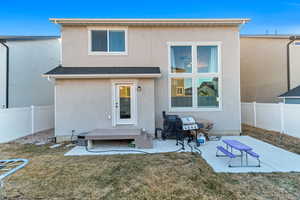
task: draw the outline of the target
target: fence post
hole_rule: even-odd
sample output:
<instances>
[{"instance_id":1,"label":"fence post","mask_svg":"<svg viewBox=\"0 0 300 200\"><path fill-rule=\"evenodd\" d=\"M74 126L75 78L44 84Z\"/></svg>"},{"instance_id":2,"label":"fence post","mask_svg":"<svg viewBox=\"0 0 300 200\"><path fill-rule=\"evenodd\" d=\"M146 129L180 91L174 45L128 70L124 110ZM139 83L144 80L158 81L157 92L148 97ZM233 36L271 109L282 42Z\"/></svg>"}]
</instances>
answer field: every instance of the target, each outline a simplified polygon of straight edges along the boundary
<instances>
[{"instance_id":1,"label":"fence post","mask_svg":"<svg viewBox=\"0 0 300 200\"><path fill-rule=\"evenodd\" d=\"M30 109L31 107L31 134L34 134L35 130L35 126L34 128L35 125L34 120L35 115L34 114L35 111L33 110L35 110L34 105L31 105Z\"/></svg>"},{"instance_id":2,"label":"fence post","mask_svg":"<svg viewBox=\"0 0 300 200\"><path fill-rule=\"evenodd\" d=\"M285 132L285 128L284 115L284 103L281 102L279 103L280 107L280 114L281 128L281 133L284 133Z\"/></svg>"},{"instance_id":3,"label":"fence post","mask_svg":"<svg viewBox=\"0 0 300 200\"><path fill-rule=\"evenodd\" d=\"M254 127L256 127L256 122L257 124L256 120L257 116L256 118L256 101L254 101L253 104L253 111L254 123Z\"/></svg>"}]
</instances>

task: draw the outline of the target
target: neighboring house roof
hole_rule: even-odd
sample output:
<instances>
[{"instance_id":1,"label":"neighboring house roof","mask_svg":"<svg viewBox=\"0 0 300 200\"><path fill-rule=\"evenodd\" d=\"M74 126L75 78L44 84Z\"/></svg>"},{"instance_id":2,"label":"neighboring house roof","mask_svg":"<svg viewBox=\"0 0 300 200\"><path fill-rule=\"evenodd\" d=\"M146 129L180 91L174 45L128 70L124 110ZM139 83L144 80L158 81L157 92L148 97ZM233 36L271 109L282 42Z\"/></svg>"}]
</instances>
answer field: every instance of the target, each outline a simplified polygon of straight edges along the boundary
<instances>
[{"instance_id":1,"label":"neighboring house roof","mask_svg":"<svg viewBox=\"0 0 300 200\"><path fill-rule=\"evenodd\" d=\"M263 38L278 39L289 39L291 37L295 37L293 36L299 37L300 37L300 36L296 35L282 34L241 34L241 36L239 37L244 38Z\"/></svg>"},{"instance_id":2,"label":"neighboring house roof","mask_svg":"<svg viewBox=\"0 0 300 200\"><path fill-rule=\"evenodd\" d=\"M44 74L42 75L47 77L62 78L101 78L122 77L146 77L144 78L150 77L148 78L155 77L159 77L161 76L159 67L65 67L59 66Z\"/></svg>"},{"instance_id":3,"label":"neighboring house roof","mask_svg":"<svg viewBox=\"0 0 300 200\"><path fill-rule=\"evenodd\" d=\"M12 41L21 40L40 40L53 39L57 39L61 37L59 36L1 36L0 34L0 40Z\"/></svg>"},{"instance_id":4,"label":"neighboring house roof","mask_svg":"<svg viewBox=\"0 0 300 200\"><path fill-rule=\"evenodd\" d=\"M279 96L279 98L300 98L300 85L296 87L287 92L284 93Z\"/></svg>"},{"instance_id":5,"label":"neighboring house roof","mask_svg":"<svg viewBox=\"0 0 300 200\"><path fill-rule=\"evenodd\" d=\"M69 18L50 18L49 20L54 23L57 23L63 25L115 25L138 26L238 26L247 23L251 19L245 18L220 19L99 19Z\"/></svg>"}]
</instances>

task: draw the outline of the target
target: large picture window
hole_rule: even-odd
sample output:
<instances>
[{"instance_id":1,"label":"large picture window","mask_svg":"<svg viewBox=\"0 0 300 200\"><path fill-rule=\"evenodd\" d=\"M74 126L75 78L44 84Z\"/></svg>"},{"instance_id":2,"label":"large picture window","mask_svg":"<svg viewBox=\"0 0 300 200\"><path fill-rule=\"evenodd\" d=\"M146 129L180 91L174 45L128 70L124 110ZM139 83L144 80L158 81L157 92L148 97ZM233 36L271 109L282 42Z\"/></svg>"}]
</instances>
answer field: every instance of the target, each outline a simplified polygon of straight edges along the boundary
<instances>
[{"instance_id":1,"label":"large picture window","mask_svg":"<svg viewBox=\"0 0 300 200\"><path fill-rule=\"evenodd\" d=\"M220 50L221 46L220 42L201 43L201 42L187 43L170 43L169 46L169 77L170 99L170 110L178 111L217 110L221 109L221 96L220 98L221 81Z\"/></svg>"},{"instance_id":2,"label":"large picture window","mask_svg":"<svg viewBox=\"0 0 300 200\"><path fill-rule=\"evenodd\" d=\"M127 30L125 29L90 29L89 32L89 53L92 54L122 54L126 54L127 50L126 43L127 45Z\"/></svg>"}]
</instances>

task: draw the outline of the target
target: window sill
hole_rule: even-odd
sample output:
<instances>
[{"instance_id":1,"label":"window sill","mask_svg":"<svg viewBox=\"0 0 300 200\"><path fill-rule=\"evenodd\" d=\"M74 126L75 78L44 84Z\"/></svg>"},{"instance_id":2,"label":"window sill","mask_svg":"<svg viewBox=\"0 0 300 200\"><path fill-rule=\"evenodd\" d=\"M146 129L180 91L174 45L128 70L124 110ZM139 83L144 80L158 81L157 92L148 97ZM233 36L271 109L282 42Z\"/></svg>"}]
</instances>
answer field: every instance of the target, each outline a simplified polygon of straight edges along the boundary
<instances>
[{"instance_id":1,"label":"window sill","mask_svg":"<svg viewBox=\"0 0 300 200\"><path fill-rule=\"evenodd\" d=\"M204 108L171 108L170 107L169 112L201 112L199 111L206 112L216 112L223 111L222 108L218 107L219 108L206 108L202 107Z\"/></svg>"},{"instance_id":2,"label":"window sill","mask_svg":"<svg viewBox=\"0 0 300 200\"><path fill-rule=\"evenodd\" d=\"M137 126L137 122L135 121L133 122L117 122L119 123L115 122L113 123L113 127L123 127L126 126L124 127L129 126Z\"/></svg>"},{"instance_id":3,"label":"window sill","mask_svg":"<svg viewBox=\"0 0 300 200\"><path fill-rule=\"evenodd\" d=\"M88 55L92 55L90 56L96 55L98 55L109 56L107 55L111 56L115 56L113 55L118 56L126 56L129 54L126 52L88 52Z\"/></svg>"},{"instance_id":4,"label":"window sill","mask_svg":"<svg viewBox=\"0 0 300 200\"><path fill-rule=\"evenodd\" d=\"M137 125L136 122L119 122L115 125L118 126L131 125L136 126Z\"/></svg>"}]
</instances>

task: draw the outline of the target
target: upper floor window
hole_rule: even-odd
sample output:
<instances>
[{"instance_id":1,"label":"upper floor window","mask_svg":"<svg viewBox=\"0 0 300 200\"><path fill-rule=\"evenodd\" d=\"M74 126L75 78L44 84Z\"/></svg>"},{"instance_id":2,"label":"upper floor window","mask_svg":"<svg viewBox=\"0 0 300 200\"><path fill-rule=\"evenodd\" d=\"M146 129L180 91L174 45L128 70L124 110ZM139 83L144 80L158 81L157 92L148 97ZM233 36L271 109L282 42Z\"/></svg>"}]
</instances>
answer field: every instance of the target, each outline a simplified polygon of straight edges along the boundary
<instances>
[{"instance_id":1,"label":"upper floor window","mask_svg":"<svg viewBox=\"0 0 300 200\"><path fill-rule=\"evenodd\" d=\"M125 29L118 29L114 28L108 29L90 29L89 32L89 53L93 55L114 54L120 54L122 55L127 53L127 30Z\"/></svg>"},{"instance_id":2,"label":"upper floor window","mask_svg":"<svg viewBox=\"0 0 300 200\"><path fill-rule=\"evenodd\" d=\"M171 42L169 45L169 99L170 111L178 111L217 110L221 110L221 75L220 52L221 42Z\"/></svg>"}]
</instances>

